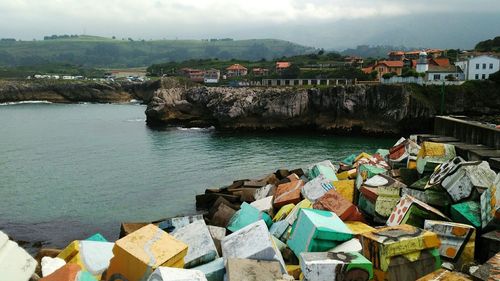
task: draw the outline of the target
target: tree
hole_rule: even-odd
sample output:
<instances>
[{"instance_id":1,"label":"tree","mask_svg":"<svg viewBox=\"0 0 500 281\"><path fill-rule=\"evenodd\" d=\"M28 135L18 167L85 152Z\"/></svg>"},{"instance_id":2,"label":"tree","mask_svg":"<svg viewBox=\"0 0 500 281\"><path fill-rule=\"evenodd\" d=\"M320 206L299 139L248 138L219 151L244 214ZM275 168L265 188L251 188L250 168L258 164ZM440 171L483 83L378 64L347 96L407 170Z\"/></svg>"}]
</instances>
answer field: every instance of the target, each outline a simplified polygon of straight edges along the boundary
<instances>
[{"instance_id":1,"label":"tree","mask_svg":"<svg viewBox=\"0 0 500 281\"><path fill-rule=\"evenodd\" d=\"M113 41L115 39L117 38L114 36L112 36Z\"/></svg>"},{"instance_id":2,"label":"tree","mask_svg":"<svg viewBox=\"0 0 500 281\"><path fill-rule=\"evenodd\" d=\"M500 71L498 71L490 75L489 74L489 78L488 79L495 82L495 83L500 84Z\"/></svg>"},{"instance_id":3,"label":"tree","mask_svg":"<svg viewBox=\"0 0 500 281\"><path fill-rule=\"evenodd\" d=\"M324 49L321 49L318 53L319 56L323 55L325 53Z\"/></svg>"},{"instance_id":4,"label":"tree","mask_svg":"<svg viewBox=\"0 0 500 281\"><path fill-rule=\"evenodd\" d=\"M283 78L288 79L295 79L299 77L301 72L299 66L295 64L292 64L291 66L283 70L282 75Z\"/></svg>"},{"instance_id":5,"label":"tree","mask_svg":"<svg viewBox=\"0 0 500 281\"><path fill-rule=\"evenodd\" d=\"M397 73L393 72L389 72L391 73L384 73L386 74L382 75L382 78L386 79L390 79L392 77L397 76Z\"/></svg>"}]
</instances>

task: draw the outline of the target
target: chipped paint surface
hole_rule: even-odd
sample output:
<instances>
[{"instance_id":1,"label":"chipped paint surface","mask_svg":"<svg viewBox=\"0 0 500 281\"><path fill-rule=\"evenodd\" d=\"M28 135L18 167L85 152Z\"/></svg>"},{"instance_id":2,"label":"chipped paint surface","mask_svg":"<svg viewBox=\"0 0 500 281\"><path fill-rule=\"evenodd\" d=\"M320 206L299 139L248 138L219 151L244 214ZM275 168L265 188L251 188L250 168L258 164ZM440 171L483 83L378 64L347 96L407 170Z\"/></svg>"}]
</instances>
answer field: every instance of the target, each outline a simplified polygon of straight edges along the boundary
<instances>
[{"instance_id":1,"label":"chipped paint surface","mask_svg":"<svg viewBox=\"0 0 500 281\"><path fill-rule=\"evenodd\" d=\"M389 226L393 226L405 223L409 221L422 222L422 226L418 225L419 227L423 227L423 222L424 218L439 218L443 220L450 221L450 219L445 215L438 210L419 200L409 195L405 195L400 201L391 214L386 224Z\"/></svg>"},{"instance_id":2,"label":"chipped paint surface","mask_svg":"<svg viewBox=\"0 0 500 281\"><path fill-rule=\"evenodd\" d=\"M455 262L460 258L462 258L462 263L472 262L474 258L475 234L475 228L469 225L450 222L427 220L425 222L424 229L431 231L437 234L441 242L441 245L439 249L441 256L449 259Z\"/></svg>"},{"instance_id":3,"label":"chipped paint surface","mask_svg":"<svg viewBox=\"0 0 500 281\"><path fill-rule=\"evenodd\" d=\"M491 227L491 228L500 227L500 174L498 174L494 182L491 187L484 191L480 198L481 210L481 215L482 227L483 229Z\"/></svg>"}]
</instances>

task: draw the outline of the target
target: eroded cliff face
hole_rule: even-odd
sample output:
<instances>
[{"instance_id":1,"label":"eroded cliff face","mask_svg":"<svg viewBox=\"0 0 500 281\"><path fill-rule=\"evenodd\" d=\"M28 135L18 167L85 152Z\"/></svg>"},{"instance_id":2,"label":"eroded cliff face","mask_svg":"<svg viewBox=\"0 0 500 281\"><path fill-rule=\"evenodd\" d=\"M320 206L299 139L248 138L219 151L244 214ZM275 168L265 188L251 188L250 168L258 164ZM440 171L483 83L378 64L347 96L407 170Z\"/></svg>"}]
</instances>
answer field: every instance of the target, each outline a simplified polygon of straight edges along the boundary
<instances>
[{"instance_id":1,"label":"eroded cliff face","mask_svg":"<svg viewBox=\"0 0 500 281\"><path fill-rule=\"evenodd\" d=\"M159 82L137 83L92 82L84 81L45 81L15 80L13 81L0 81L0 103L9 102L15 102L35 100L40 100L58 103L90 102L97 103L123 103L128 102L132 99L143 100L145 103L149 103L155 91L160 87Z\"/></svg>"},{"instance_id":2,"label":"eroded cliff face","mask_svg":"<svg viewBox=\"0 0 500 281\"><path fill-rule=\"evenodd\" d=\"M406 119L417 120L428 124L430 116L434 115L433 110L413 98L404 86L367 86L363 85L341 86L322 89L277 88L263 87L248 88L202 87L188 88L173 84L168 87L163 87L156 92L146 111L148 122L152 124L167 124L189 126L214 126L225 129L260 129L264 130L302 128L316 129L324 131L358 131L368 133L397 133L401 131Z\"/></svg>"}]
</instances>

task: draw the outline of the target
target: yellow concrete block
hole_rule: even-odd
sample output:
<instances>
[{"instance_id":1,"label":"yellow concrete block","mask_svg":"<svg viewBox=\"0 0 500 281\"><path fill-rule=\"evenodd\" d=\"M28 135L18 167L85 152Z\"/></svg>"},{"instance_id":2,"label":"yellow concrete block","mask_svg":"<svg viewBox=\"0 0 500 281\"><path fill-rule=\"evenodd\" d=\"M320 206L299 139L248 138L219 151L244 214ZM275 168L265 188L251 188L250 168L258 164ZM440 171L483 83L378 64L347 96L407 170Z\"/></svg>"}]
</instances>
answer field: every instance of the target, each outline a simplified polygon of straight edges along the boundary
<instances>
[{"instance_id":1,"label":"yellow concrete block","mask_svg":"<svg viewBox=\"0 0 500 281\"><path fill-rule=\"evenodd\" d=\"M444 156L446 152L445 145L441 143L428 142L424 142L422 145L421 149L418 154L419 156L426 157Z\"/></svg>"},{"instance_id":2,"label":"yellow concrete block","mask_svg":"<svg viewBox=\"0 0 500 281\"><path fill-rule=\"evenodd\" d=\"M357 221L347 221L343 223L347 224L346 225L353 233L356 238L359 238L362 234L374 231L376 229L364 223Z\"/></svg>"},{"instance_id":3,"label":"yellow concrete block","mask_svg":"<svg viewBox=\"0 0 500 281\"><path fill-rule=\"evenodd\" d=\"M185 243L177 240L153 224L149 224L117 241L113 249L114 256L111 260L109 268L106 276L107 280L145 281L154 270L160 266L175 267L183 268L184 264L184 258L187 253L188 247Z\"/></svg>"},{"instance_id":4,"label":"yellow concrete block","mask_svg":"<svg viewBox=\"0 0 500 281\"><path fill-rule=\"evenodd\" d=\"M415 169L417 168L417 164L416 160L409 160L407 166L408 169Z\"/></svg>"},{"instance_id":5,"label":"yellow concrete block","mask_svg":"<svg viewBox=\"0 0 500 281\"><path fill-rule=\"evenodd\" d=\"M291 203L292 204L288 204L280 208L280 209L276 214L273 219L273 222L275 222L279 221L283 219L292 211L295 206L295 204Z\"/></svg>"},{"instance_id":6,"label":"yellow concrete block","mask_svg":"<svg viewBox=\"0 0 500 281\"><path fill-rule=\"evenodd\" d=\"M367 158L368 159L373 157L370 154L363 152L361 153L355 158L354 162L356 162L363 158Z\"/></svg>"},{"instance_id":7,"label":"yellow concrete block","mask_svg":"<svg viewBox=\"0 0 500 281\"><path fill-rule=\"evenodd\" d=\"M350 202L353 203L354 199L354 192L355 180L338 180L340 181L335 181L332 183L338 193L339 193L346 199Z\"/></svg>"},{"instance_id":8,"label":"yellow concrete block","mask_svg":"<svg viewBox=\"0 0 500 281\"><path fill-rule=\"evenodd\" d=\"M76 240L72 242L62 251L61 251L57 257L62 259L66 261L66 263L71 263L78 264L81 268L85 268L84 267L83 263L79 254L79 241Z\"/></svg>"}]
</instances>

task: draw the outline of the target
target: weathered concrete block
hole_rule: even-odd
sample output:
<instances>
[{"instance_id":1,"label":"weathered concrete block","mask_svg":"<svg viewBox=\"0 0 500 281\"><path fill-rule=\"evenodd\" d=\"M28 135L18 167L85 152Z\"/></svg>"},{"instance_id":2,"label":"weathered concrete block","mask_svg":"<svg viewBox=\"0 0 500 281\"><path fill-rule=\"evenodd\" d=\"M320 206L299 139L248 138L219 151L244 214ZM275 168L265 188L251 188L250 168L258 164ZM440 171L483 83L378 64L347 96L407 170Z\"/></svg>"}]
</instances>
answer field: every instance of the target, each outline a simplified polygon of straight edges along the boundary
<instances>
[{"instance_id":1,"label":"weathered concrete block","mask_svg":"<svg viewBox=\"0 0 500 281\"><path fill-rule=\"evenodd\" d=\"M325 210L333 212L343 221L364 221L363 215L360 212L357 207L346 199L339 193L333 189L327 192L313 204L313 209Z\"/></svg>"},{"instance_id":2,"label":"weathered concrete block","mask_svg":"<svg viewBox=\"0 0 500 281\"><path fill-rule=\"evenodd\" d=\"M308 168L308 178L311 180L315 178L320 175L323 175L325 178L331 180L329 181L334 181L338 180L336 176L336 172L337 168L328 160L323 161L315 164Z\"/></svg>"},{"instance_id":3,"label":"weathered concrete block","mask_svg":"<svg viewBox=\"0 0 500 281\"><path fill-rule=\"evenodd\" d=\"M428 142L424 142L417 156L417 170L421 175L425 172L432 173L436 166L454 158L456 155L456 153L453 145L438 143Z\"/></svg>"},{"instance_id":4,"label":"weathered concrete block","mask_svg":"<svg viewBox=\"0 0 500 281\"><path fill-rule=\"evenodd\" d=\"M484 262L493 257L496 253L500 252L500 228L499 230L495 230L481 235L480 240L480 248L481 250L478 259L480 262Z\"/></svg>"},{"instance_id":5,"label":"weathered concrete block","mask_svg":"<svg viewBox=\"0 0 500 281\"><path fill-rule=\"evenodd\" d=\"M244 258L260 260L274 261L278 261L281 265L283 272L286 272L285 264L280 252L277 248L267 228L267 226L263 220L259 220L225 237L222 242L222 250L224 259L235 258Z\"/></svg>"},{"instance_id":6,"label":"weathered concrete block","mask_svg":"<svg viewBox=\"0 0 500 281\"><path fill-rule=\"evenodd\" d=\"M186 269L166 267L160 267L155 270L147 280L150 281L183 281L187 280L194 281L208 281L202 271L191 269Z\"/></svg>"},{"instance_id":7,"label":"weathered concrete block","mask_svg":"<svg viewBox=\"0 0 500 281\"><path fill-rule=\"evenodd\" d=\"M147 279L155 269L161 266L177 267L180 268L184 267L184 259L188 250L188 246L154 225L150 224L116 241L113 250L114 257L111 260L106 276L106 280L110 281L115 280L125 279L129 281L143 281Z\"/></svg>"},{"instance_id":8,"label":"weathered concrete block","mask_svg":"<svg viewBox=\"0 0 500 281\"><path fill-rule=\"evenodd\" d=\"M301 191L304 197L312 202L314 202L324 195L325 193L333 188L332 182L331 180L326 178L322 175L320 175L306 183L303 187Z\"/></svg>"},{"instance_id":9,"label":"weathered concrete block","mask_svg":"<svg viewBox=\"0 0 500 281\"><path fill-rule=\"evenodd\" d=\"M181 228L191 223L199 220L203 220L203 215L194 215L192 216L187 216L170 218L163 221L158 224L158 227L163 230L169 233L173 232L177 229Z\"/></svg>"},{"instance_id":10,"label":"weathered concrete block","mask_svg":"<svg viewBox=\"0 0 500 281\"><path fill-rule=\"evenodd\" d=\"M500 280L500 252L488 260L485 264L481 265L478 270L473 273L471 275L480 280L495 281Z\"/></svg>"},{"instance_id":11,"label":"weathered concrete block","mask_svg":"<svg viewBox=\"0 0 500 281\"><path fill-rule=\"evenodd\" d=\"M419 281L472 281L472 279L467 276L467 275L456 272L452 272L444 269L438 269L438 270L424 276L416 280Z\"/></svg>"},{"instance_id":12,"label":"weathered concrete block","mask_svg":"<svg viewBox=\"0 0 500 281\"><path fill-rule=\"evenodd\" d=\"M489 188L485 190L481 196L480 200L481 206L481 218L482 226L483 230L496 229L500 228L500 174L498 174L493 184Z\"/></svg>"},{"instance_id":13,"label":"weathered concrete block","mask_svg":"<svg viewBox=\"0 0 500 281\"><path fill-rule=\"evenodd\" d=\"M210 222L213 225L226 228L229 223L232 217L236 214L236 210L230 207L225 204L219 204L212 216Z\"/></svg>"},{"instance_id":14,"label":"weathered concrete block","mask_svg":"<svg viewBox=\"0 0 500 281\"><path fill-rule=\"evenodd\" d=\"M461 269L463 265L470 263L474 261L475 241L475 228L472 226L464 224L449 222L426 220L424 225L424 229L433 232L437 234L441 242L439 249L440 255L446 259L454 262L456 268Z\"/></svg>"},{"instance_id":15,"label":"weathered concrete block","mask_svg":"<svg viewBox=\"0 0 500 281\"><path fill-rule=\"evenodd\" d=\"M224 276L226 271L223 258L219 258L215 260L206 264L205 264L192 269L194 269L198 270L204 273L208 281L222 281L224 280Z\"/></svg>"},{"instance_id":16,"label":"weathered concrete block","mask_svg":"<svg viewBox=\"0 0 500 281\"><path fill-rule=\"evenodd\" d=\"M270 231L271 235L279 239L284 235L287 230L289 226L288 222L283 220L277 222L272 225L269 231Z\"/></svg>"},{"instance_id":17,"label":"weathered concrete block","mask_svg":"<svg viewBox=\"0 0 500 281\"><path fill-rule=\"evenodd\" d=\"M273 215L273 196L269 196L262 199L257 200L249 204L252 206L256 208L260 211L265 212L271 215L272 213Z\"/></svg>"},{"instance_id":18,"label":"weathered concrete block","mask_svg":"<svg viewBox=\"0 0 500 281\"><path fill-rule=\"evenodd\" d=\"M264 198L273 195L271 191L273 190L274 185L270 184L268 184L256 190L255 189L254 198L256 200L262 199Z\"/></svg>"},{"instance_id":19,"label":"weathered concrete block","mask_svg":"<svg viewBox=\"0 0 500 281\"><path fill-rule=\"evenodd\" d=\"M291 182L287 183L278 185L275 195L274 200L274 205L276 208L280 208L285 205L291 203L296 204L300 202L301 198L301 190L304 184L305 183L301 180Z\"/></svg>"},{"instance_id":20,"label":"weathered concrete block","mask_svg":"<svg viewBox=\"0 0 500 281\"><path fill-rule=\"evenodd\" d=\"M347 241L340 244L332 249L328 250L328 252L339 253L349 253L356 252L361 254L363 249L362 250L362 245L360 241L356 238Z\"/></svg>"},{"instance_id":21,"label":"weathered concrete block","mask_svg":"<svg viewBox=\"0 0 500 281\"><path fill-rule=\"evenodd\" d=\"M336 191L342 195L345 199L352 203L354 203L354 191L355 181L353 180L338 180L340 181L336 181L332 182L333 185Z\"/></svg>"},{"instance_id":22,"label":"weathered concrete block","mask_svg":"<svg viewBox=\"0 0 500 281\"><path fill-rule=\"evenodd\" d=\"M221 242L226 235L226 230L225 228L216 226L209 225L207 226L213 241L217 249L217 251L220 257L222 255L221 244Z\"/></svg>"},{"instance_id":23,"label":"weathered concrete block","mask_svg":"<svg viewBox=\"0 0 500 281\"><path fill-rule=\"evenodd\" d=\"M27 281L35 271L37 263L24 249L18 246L18 244L10 240L6 234L0 231L0 279L12 281Z\"/></svg>"},{"instance_id":24,"label":"weathered concrete block","mask_svg":"<svg viewBox=\"0 0 500 281\"><path fill-rule=\"evenodd\" d=\"M229 258L227 262L227 271L228 281L249 281L272 280L276 280L282 278L283 275L280 267L280 263L275 261L255 260L249 259Z\"/></svg>"},{"instance_id":25,"label":"weathered concrete block","mask_svg":"<svg viewBox=\"0 0 500 281\"><path fill-rule=\"evenodd\" d=\"M234 214L228 224L227 229L233 232L245 227L260 220L264 220L269 227L272 223L271 217L267 213L259 211L258 209L245 202L241 206L240 210Z\"/></svg>"},{"instance_id":26,"label":"weathered concrete block","mask_svg":"<svg viewBox=\"0 0 500 281\"><path fill-rule=\"evenodd\" d=\"M332 248L345 241L351 239L353 235L350 230L335 213L327 211L311 209L301 209L296 222L294 223L290 237L287 243L291 250L298 256L303 252L314 252L325 251Z\"/></svg>"},{"instance_id":27,"label":"weathered concrete block","mask_svg":"<svg viewBox=\"0 0 500 281\"><path fill-rule=\"evenodd\" d=\"M279 209L275 216L273 218L273 222L281 221L282 220L286 218L290 212L294 209L295 205L296 204L287 204Z\"/></svg>"},{"instance_id":28,"label":"weathered concrete block","mask_svg":"<svg viewBox=\"0 0 500 281\"><path fill-rule=\"evenodd\" d=\"M386 224L389 226L395 226L401 224L409 224L418 227L423 228L425 219L439 220L446 221L450 221L450 219L445 215L438 210L423 202L413 197L407 195L402 197L400 201L391 214Z\"/></svg>"},{"instance_id":29,"label":"weathered concrete block","mask_svg":"<svg viewBox=\"0 0 500 281\"><path fill-rule=\"evenodd\" d=\"M360 239L361 239L361 235L365 233L374 231L376 229L362 222L354 221L348 221L344 223L346 224L346 226L351 230L355 238Z\"/></svg>"},{"instance_id":30,"label":"weathered concrete block","mask_svg":"<svg viewBox=\"0 0 500 281\"><path fill-rule=\"evenodd\" d=\"M296 220L300 209L307 208L312 208L312 202L307 199L305 199L303 200L297 204L295 206L285 219L290 225L293 225L295 221Z\"/></svg>"},{"instance_id":31,"label":"weathered concrete block","mask_svg":"<svg viewBox=\"0 0 500 281\"><path fill-rule=\"evenodd\" d=\"M457 222L471 225L478 229L482 228L481 227L481 212L480 203L473 201L466 201L461 203L455 204L451 206L451 216L453 221Z\"/></svg>"},{"instance_id":32,"label":"weathered concrete block","mask_svg":"<svg viewBox=\"0 0 500 281\"><path fill-rule=\"evenodd\" d=\"M321 252L304 252L300 254L301 260L301 268L306 280L311 281L351 280L367 281L373 279L373 272L372 263L359 253L343 253Z\"/></svg>"},{"instance_id":33,"label":"weathered concrete block","mask_svg":"<svg viewBox=\"0 0 500 281\"><path fill-rule=\"evenodd\" d=\"M379 228L372 232L362 234L363 255L373 262L374 268L379 270L383 275L388 274L390 265L397 265L406 264L413 260L424 250L434 249L440 264L439 253L437 249L440 245L440 241L437 234L408 225L400 225L396 226ZM393 261L394 257L407 255L406 259L399 261ZM419 277L435 270L433 267L432 270L419 273ZM400 275L401 279L389 279L392 280L410 280ZM376 279L377 280L385 280L383 279Z\"/></svg>"},{"instance_id":34,"label":"weathered concrete block","mask_svg":"<svg viewBox=\"0 0 500 281\"><path fill-rule=\"evenodd\" d=\"M65 265L66 265L66 261L60 258L44 257L41 260L41 267L42 277L46 277Z\"/></svg>"},{"instance_id":35,"label":"weathered concrete block","mask_svg":"<svg viewBox=\"0 0 500 281\"><path fill-rule=\"evenodd\" d=\"M190 268L210 262L218 257L217 249L213 241L208 228L203 220L197 220L181 228L178 228L173 234L174 238L188 245L188 251L184 259L184 268Z\"/></svg>"}]
</instances>

